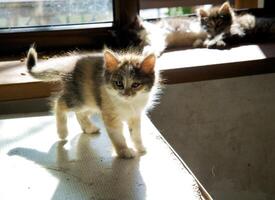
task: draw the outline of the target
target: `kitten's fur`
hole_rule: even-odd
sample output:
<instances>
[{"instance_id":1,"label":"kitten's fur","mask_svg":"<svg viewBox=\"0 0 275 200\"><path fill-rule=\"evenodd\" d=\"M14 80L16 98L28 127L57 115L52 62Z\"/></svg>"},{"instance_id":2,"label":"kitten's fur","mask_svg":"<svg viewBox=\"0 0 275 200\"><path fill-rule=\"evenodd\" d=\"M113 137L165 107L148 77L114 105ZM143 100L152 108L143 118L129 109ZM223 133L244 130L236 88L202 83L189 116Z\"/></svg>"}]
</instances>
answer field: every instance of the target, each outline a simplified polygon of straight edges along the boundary
<instances>
[{"instance_id":1,"label":"kitten's fur","mask_svg":"<svg viewBox=\"0 0 275 200\"><path fill-rule=\"evenodd\" d=\"M66 112L70 111L74 111L77 117L79 123L84 133L94 133L98 132L98 128L93 125L89 119L89 116L94 113L101 113L105 125L110 138L118 155L123 158L131 158L135 156L135 152L127 146L123 133L123 121L127 122L135 148L139 152L146 152L142 142L140 130L142 113L148 109L151 105L155 96L155 91L159 81L158 71L154 69L156 58L154 55L143 56L133 53L119 54L115 53L110 50L106 50L100 55L93 54L84 56L76 55L60 58L54 58L47 61L37 63L37 54L34 48L30 48L27 57L27 66L31 75L45 81L59 81L63 87L54 102L54 110L56 115L57 125L57 131L60 138L65 139L68 133ZM55 67L59 67L58 71Z\"/></svg>"},{"instance_id":2,"label":"kitten's fur","mask_svg":"<svg viewBox=\"0 0 275 200\"><path fill-rule=\"evenodd\" d=\"M275 33L275 23L274 19L261 18L257 18L252 15L247 13L238 15L235 13L233 9L228 2L226 2L220 6L213 7L208 10L200 9L198 13L201 23L202 27L207 31L207 38L204 43L204 46L208 48L223 48L227 45L225 41L232 42L238 42L246 40L252 37L261 37L262 34L266 35Z\"/></svg>"},{"instance_id":3,"label":"kitten's fur","mask_svg":"<svg viewBox=\"0 0 275 200\"><path fill-rule=\"evenodd\" d=\"M144 30L144 28L142 25L141 20L137 15L132 22L121 27L115 27L115 30L112 31L112 46L113 46L117 49L127 49L131 48L131 49L135 48L136 51L142 52L143 44L142 38L140 36L140 32Z\"/></svg>"}]
</instances>

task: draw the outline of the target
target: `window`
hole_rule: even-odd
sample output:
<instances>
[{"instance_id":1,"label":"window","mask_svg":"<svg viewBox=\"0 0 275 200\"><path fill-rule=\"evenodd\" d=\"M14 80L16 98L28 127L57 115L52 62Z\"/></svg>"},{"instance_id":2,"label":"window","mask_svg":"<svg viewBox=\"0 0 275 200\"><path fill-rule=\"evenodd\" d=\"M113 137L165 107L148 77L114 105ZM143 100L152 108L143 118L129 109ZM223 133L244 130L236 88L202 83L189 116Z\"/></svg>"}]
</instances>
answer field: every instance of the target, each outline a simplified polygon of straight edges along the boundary
<instances>
[{"instance_id":1,"label":"window","mask_svg":"<svg viewBox=\"0 0 275 200\"><path fill-rule=\"evenodd\" d=\"M32 43L36 43L39 50L45 50L64 49L80 47L101 47L106 41L110 40L111 31L110 30L113 25L114 17L122 10L118 7L126 0L87 0L83 1L73 0L0 0L0 52L3 56L25 52ZM114 5L118 5L115 9Z\"/></svg>"},{"instance_id":2,"label":"window","mask_svg":"<svg viewBox=\"0 0 275 200\"><path fill-rule=\"evenodd\" d=\"M0 4L0 29L8 29L20 27L45 26L67 25L76 24L82 24L104 22L112 22L113 18L112 0L87 0L83 1L71 0L8 0L2 0Z\"/></svg>"}]
</instances>

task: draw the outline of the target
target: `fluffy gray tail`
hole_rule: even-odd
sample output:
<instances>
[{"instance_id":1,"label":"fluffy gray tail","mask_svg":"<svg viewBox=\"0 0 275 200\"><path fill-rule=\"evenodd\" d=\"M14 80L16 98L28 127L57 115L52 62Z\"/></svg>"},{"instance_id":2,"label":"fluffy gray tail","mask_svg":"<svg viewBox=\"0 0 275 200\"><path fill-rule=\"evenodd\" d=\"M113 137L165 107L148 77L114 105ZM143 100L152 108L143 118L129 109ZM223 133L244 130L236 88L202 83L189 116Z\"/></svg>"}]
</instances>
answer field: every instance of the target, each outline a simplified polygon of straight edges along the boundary
<instances>
[{"instance_id":1,"label":"fluffy gray tail","mask_svg":"<svg viewBox=\"0 0 275 200\"><path fill-rule=\"evenodd\" d=\"M256 25L255 30L256 28L255 32L257 33L264 34L271 34L273 37L275 33L275 18L257 18L256 16Z\"/></svg>"},{"instance_id":2,"label":"fluffy gray tail","mask_svg":"<svg viewBox=\"0 0 275 200\"><path fill-rule=\"evenodd\" d=\"M63 76L67 74L69 69L73 66L74 66L79 57L75 55L62 57L57 57L46 60L39 62L37 60L37 53L34 47L31 47L28 52L26 61L26 65L30 75L37 79L48 82L52 82L61 81Z\"/></svg>"}]
</instances>

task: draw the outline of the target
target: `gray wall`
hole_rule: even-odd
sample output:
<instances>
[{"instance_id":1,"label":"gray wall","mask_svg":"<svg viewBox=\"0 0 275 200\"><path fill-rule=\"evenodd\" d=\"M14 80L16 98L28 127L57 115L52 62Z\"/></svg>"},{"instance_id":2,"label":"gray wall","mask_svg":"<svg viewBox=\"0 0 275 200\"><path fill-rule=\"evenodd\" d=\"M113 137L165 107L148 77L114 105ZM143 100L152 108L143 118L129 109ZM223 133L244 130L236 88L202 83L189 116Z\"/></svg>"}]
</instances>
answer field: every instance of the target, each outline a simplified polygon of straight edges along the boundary
<instances>
[{"instance_id":1,"label":"gray wall","mask_svg":"<svg viewBox=\"0 0 275 200\"><path fill-rule=\"evenodd\" d=\"M264 75L218 80L183 84L167 85L161 102L151 114L154 123L167 140L183 159L206 188L215 199L230 200L264 200L275 199L275 152L274 148L275 144L275 74Z\"/></svg>"}]
</instances>

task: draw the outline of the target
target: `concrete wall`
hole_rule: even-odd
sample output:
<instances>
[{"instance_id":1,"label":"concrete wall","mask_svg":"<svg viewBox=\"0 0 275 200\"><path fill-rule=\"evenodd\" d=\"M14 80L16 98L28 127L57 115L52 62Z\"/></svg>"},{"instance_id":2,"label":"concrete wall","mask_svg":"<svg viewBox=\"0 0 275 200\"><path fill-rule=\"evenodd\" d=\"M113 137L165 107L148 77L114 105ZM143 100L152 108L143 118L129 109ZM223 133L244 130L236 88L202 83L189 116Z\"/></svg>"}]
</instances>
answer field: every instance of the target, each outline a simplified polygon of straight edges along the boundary
<instances>
[{"instance_id":1,"label":"concrete wall","mask_svg":"<svg viewBox=\"0 0 275 200\"><path fill-rule=\"evenodd\" d=\"M160 104L151 114L154 123L167 140L183 159L206 188L215 199L230 200L264 200L275 199L275 74L253 76L201 82L171 85L167 86Z\"/></svg>"}]
</instances>

